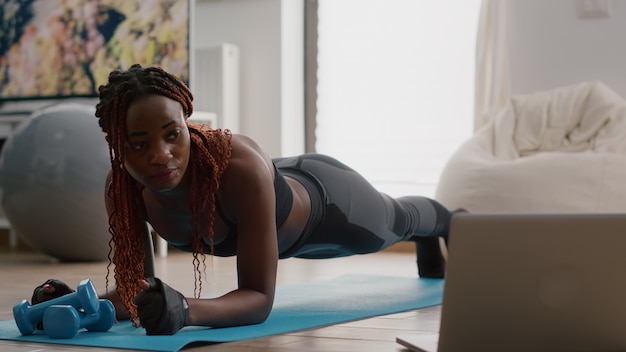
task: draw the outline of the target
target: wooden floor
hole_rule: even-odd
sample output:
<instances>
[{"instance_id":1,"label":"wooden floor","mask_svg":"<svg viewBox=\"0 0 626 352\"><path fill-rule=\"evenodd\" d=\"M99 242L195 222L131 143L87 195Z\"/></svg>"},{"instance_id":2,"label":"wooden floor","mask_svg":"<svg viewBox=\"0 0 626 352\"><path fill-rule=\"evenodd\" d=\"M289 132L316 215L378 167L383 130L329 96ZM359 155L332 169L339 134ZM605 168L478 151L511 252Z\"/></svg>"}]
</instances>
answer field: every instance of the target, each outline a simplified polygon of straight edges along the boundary
<instances>
[{"instance_id":1,"label":"wooden floor","mask_svg":"<svg viewBox=\"0 0 626 352\"><path fill-rule=\"evenodd\" d=\"M408 351L394 341L397 335L418 332L431 332L439 330L440 306L426 309L368 319L317 329L240 342L198 346L184 349L184 351L259 351L290 352L339 351L397 351ZM0 320L12 320L12 306L23 299L29 299L33 288L49 278L56 278L64 281L74 288L83 279L90 278L98 290L105 288L106 262L92 263L60 263L46 256L26 250L11 251L6 247L0 247ZM295 283L321 279L329 279L345 273L385 274L403 276L416 276L415 254L409 251L387 251L383 253L320 261L290 259L279 261L278 284ZM190 254L171 251L168 257L157 259L157 276L189 297L193 295L193 274ZM207 257L207 284L203 290L203 295L223 293L234 288L236 284L235 265L234 258L213 258ZM47 351L115 351L111 349L21 343L0 340L0 351L6 352Z\"/></svg>"}]
</instances>

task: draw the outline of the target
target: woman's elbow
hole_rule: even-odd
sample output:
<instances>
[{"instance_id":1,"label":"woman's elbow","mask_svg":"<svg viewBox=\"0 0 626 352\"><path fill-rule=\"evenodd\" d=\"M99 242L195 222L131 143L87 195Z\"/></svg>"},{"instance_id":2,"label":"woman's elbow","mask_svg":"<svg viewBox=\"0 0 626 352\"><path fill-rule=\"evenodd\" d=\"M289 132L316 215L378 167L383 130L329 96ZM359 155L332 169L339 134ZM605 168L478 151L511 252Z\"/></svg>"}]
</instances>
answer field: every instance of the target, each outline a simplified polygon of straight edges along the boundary
<instances>
[{"instance_id":1,"label":"woman's elbow","mask_svg":"<svg viewBox=\"0 0 626 352\"><path fill-rule=\"evenodd\" d=\"M265 304L257 310L257 311L251 318L252 321L251 324L257 324L262 323L267 320L272 310L273 304L273 300L270 300L269 302Z\"/></svg>"}]
</instances>

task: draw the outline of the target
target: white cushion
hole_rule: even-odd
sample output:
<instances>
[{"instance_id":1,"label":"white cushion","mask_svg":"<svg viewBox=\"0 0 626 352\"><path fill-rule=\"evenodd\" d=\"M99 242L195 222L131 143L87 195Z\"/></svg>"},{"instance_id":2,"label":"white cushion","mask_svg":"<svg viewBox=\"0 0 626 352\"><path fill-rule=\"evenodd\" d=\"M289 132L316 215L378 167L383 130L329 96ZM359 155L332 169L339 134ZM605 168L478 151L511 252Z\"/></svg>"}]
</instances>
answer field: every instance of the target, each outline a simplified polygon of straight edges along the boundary
<instances>
[{"instance_id":1,"label":"white cushion","mask_svg":"<svg viewBox=\"0 0 626 352\"><path fill-rule=\"evenodd\" d=\"M507 108L493 116L489 123L461 146L448 162L443 171L434 198L450 209L463 208L476 212L626 212L626 102L601 82L587 82L530 95L512 97Z\"/></svg>"}]
</instances>

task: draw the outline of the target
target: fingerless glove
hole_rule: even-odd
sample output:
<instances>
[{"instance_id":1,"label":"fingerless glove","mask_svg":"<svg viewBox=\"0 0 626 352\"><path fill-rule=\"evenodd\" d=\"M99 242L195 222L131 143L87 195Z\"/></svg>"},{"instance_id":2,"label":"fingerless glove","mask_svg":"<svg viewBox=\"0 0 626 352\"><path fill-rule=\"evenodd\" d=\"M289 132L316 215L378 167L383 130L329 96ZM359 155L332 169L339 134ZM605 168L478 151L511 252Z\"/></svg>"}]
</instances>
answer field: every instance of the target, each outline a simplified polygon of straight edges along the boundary
<instances>
[{"instance_id":1,"label":"fingerless glove","mask_svg":"<svg viewBox=\"0 0 626 352\"><path fill-rule=\"evenodd\" d=\"M62 281L54 279L49 279L42 284L36 287L33 291L31 299L31 304L33 305L37 304L75 292L75 291ZM43 326L42 322L37 322L36 328L42 330Z\"/></svg>"},{"instance_id":2,"label":"fingerless glove","mask_svg":"<svg viewBox=\"0 0 626 352\"><path fill-rule=\"evenodd\" d=\"M134 302L137 307L138 314L141 324L146 330L146 335L173 335L186 325L188 320L188 303L184 296L179 292L170 287L157 278L147 278L150 287L135 297Z\"/></svg>"},{"instance_id":3,"label":"fingerless glove","mask_svg":"<svg viewBox=\"0 0 626 352\"><path fill-rule=\"evenodd\" d=\"M38 286L34 289L33 294L31 298L31 304L35 305L52 299L60 297L67 294L75 292L75 291L62 281L54 279L49 279L42 284ZM50 286L47 289L46 286Z\"/></svg>"}]
</instances>

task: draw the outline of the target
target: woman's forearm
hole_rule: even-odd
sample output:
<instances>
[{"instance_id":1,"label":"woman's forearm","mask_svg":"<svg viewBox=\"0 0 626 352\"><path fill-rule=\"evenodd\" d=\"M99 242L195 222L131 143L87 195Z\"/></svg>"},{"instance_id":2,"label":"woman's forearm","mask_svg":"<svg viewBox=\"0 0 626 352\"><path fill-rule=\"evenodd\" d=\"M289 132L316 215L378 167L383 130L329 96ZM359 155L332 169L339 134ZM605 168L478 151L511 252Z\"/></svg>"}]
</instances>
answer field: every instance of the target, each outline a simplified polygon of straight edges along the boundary
<instances>
[{"instance_id":1,"label":"woman's forearm","mask_svg":"<svg viewBox=\"0 0 626 352\"><path fill-rule=\"evenodd\" d=\"M218 298L204 299L188 299L189 309L189 318L188 325L193 325L217 327L226 327L255 324L260 323L266 320L272 308L273 300L273 296L252 290L242 289L238 289Z\"/></svg>"},{"instance_id":2,"label":"woman's forearm","mask_svg":"<svg viewBox=\"0 0 626 352\"><path fill-rule=\"evenodd\" d=\"M126 308L122 303L117 292L115 287L108 289L108 292L102 291L104 292L99 293L99 299L106 299L110 300L113 304L115 308L116 314L116 320L126 320L130 318L129 312Z\"/></svg>"}]
</instances>

